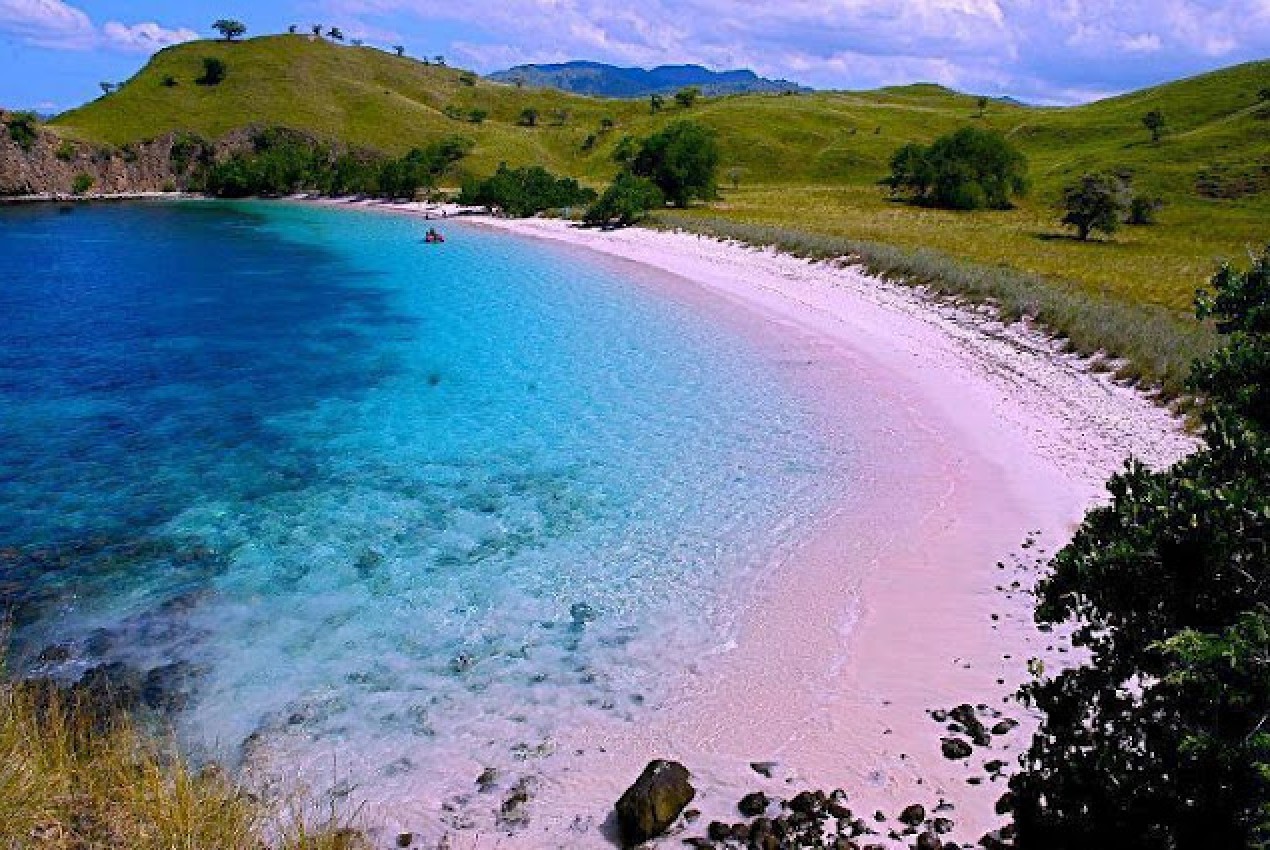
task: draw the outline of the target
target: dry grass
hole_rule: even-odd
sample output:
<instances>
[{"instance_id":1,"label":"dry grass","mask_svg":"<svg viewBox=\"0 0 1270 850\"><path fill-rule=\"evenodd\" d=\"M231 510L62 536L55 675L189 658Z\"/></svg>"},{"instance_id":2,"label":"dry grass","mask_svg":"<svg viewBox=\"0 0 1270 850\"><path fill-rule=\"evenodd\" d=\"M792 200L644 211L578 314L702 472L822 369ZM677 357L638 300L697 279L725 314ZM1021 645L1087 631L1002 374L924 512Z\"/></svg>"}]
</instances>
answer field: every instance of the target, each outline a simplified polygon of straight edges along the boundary
<instances>
[{"instance_id":1,"label":"dry grass","mask_svg":"<svg viewBox=\"0 0 1270 850\"><path fill-rule=\"evenodd\" d=\"M177 754L175 748L143 733L128 718L119 718L104 728L87 721L85 713L63 703L54 688L37 684L7 683L0 685L0 847L58 850L321 850L353 850L364 845L359 833L333 818L280 817L214 767L196 771Z\"/></svg>"}]
</instances>

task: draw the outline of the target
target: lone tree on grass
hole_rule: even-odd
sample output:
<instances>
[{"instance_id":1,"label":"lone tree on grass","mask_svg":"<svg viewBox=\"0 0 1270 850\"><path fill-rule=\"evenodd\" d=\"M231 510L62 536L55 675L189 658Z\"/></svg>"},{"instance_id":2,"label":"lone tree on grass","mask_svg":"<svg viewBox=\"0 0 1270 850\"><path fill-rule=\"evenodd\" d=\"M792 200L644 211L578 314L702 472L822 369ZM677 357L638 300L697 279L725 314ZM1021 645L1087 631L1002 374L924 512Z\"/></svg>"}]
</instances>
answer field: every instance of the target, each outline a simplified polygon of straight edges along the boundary
<instances>
[{"instance_id":1,"label":"lone tree on grass","mask_svg":"<svg viewBox=\"0 0 1270 850\"><path fill-rule=\"evenodd\" d=\"M312 35L320 37L323 31L323 25L319 24L316 24L311 26Z\"/></svg>"},{"instance_id":2,"label":"lone tree on grass","mask_svg":"<svg viewBox=\"0 0 1270 850\"><path fill-rule=\"evenodd\" d=\"M659 94L652 94L650 97L650 114L656 114L664 108L665 100L663 96Z\"/></svg>"},{"instance_id":3,"label":"lone tree on grass","mask_svg":"<svg viewBox=\"0 0 1270 850\"><path fill-rule=\"evenodd\" d=\"M226 41L231 41L246 34L247 30L247 26L240 21L232 19L219 19L211 27L222 35Z\"/></svg>"},{"instance_id":4,"label":"lone tree on grass","mask_svg":"<svg viewBox=\"0 0 1270 850\"><path fill-rule=\"evenodd\" d=\"M710 200L716 196L716 172L720 157L718 144L712 130L696 122L681 120L671 124L663 130L643 140L631 157L631 150L624 142L619 144L615 157L630 156L630 170L634 175L649 178L661 191L667 200L677 207L683 207L693 200Z\"/></svg>"},{"instance_id":5,"label":"lone tree on grass","mask_svg":"<svg viewBox=\"0 0 1270 850\"><path fill-rule=\"evenodd\" d=\"M1070 544L1055 556L1037 589L1037 620L1048 624L1071 623L1084 660L1050 678L1038 677L1023 693L1044 718L1000 807L1013 810L1017 850L1068 850L1081 847L1132 850L1265 847L1270 818L1270 592L1270 260L1269 247L1246 270L1224 265L1197 299L1197 317L1212 321L1224 345L1192 370L1191 387L1204 402L1200 449L1163 472L1131 460L1108 484L1110 502L1089 512Z\"/></svg>"},{"instance_id":6,"label":"lone tree on grass","mask_svg":"<svg viewBox=\"0 0 1270 850\"><path fill-rule=\"evenodd\" d=\"M298 31L298 25L294 24L290 24L288 28L288 34L296 34Z\"/></svg>"},{"instance_id":7,"label":"lone tree on grass","mask_svg":"<svg viewBox=\"0 0 1270 850\"><path fill-rule=\"evenodd\" d=\"M1148 129L1151 134L1153 143L1158 144L1167 126L1166 120L1161 110L1150 110L1142 119L1143 125Z\"/></svg>"},{"instance_id":8,"label":"lone tree on grass","mask_svg":"<svg viewBox=\"0 0 1270 850\"><path fill-rule=\"evenodd\" d=\"M979 118L983 118L985 115L990 102L986 96L981 96L977 99L978 115Z\"/></svg>"},{"instance_id":9,"label":"lone tree on grass","mask_svg":"<svg viewBox=\"0 0 1270 850\"><path fill-rule=\"evenodd\" d=\"M405 47L401 45L397 45L393 47L393 49L398 57L404 57L405 53Z\"/></svg>"},{"instance_id":10,"label":"lone tree on grass","mask_svg":"<svg viewBox=\"0 0 1270 850\"><path fill-rule=\"evenodd\" d=\"M118 86L116 83L108 82L102 82L98 83L104 95L108 95L117 90Z\"/></svg>"},{"instance_id":11,"label":"lone tree on grass","mask_svg":"<svg viewBox=\"0 0 1270 850\"><path fill-rule=\"evenodd\" d=\"M530 107L523 109L519 117L518 123L522 126L527 127L534 127L538 124L539 114L537 109Z\"/></svg>"},{"instance_id":12,"label":"lone tree on grass","mask_svg":"<svg viewBox=\"0 0 1270 850\"><path fill-rule=\"evenodd\" d=\"M327 31L327 36L332 40L342 42L345 38L344 34L339 27L332 27Z\"/></svg>"},{"instance_id":13,"label":"lone tree on grass","mask_svg":"<svg viewBox=\"0 0 1270 850\"><path fill-rule=\"evenodd\" d=\"M1260 88L1257 95L1260 102L1270 102L1270 86Z\"/></svg>"},{"instance_id":14,"label":"lone tree on grass","mask_svg":"<svg viewBox=\"0 0 1270 850\"><path fill-rule=\"evenodd\" d=\"M682 108L687 109L692 107L701 96L701 89L696 86L691 86L681 89L675 93L674 97L676 101Z\"/></svg>"},{"instance_id":15,"label":"lone tree on grass","mask_svg":"<svg viewBox=\"0 0 1270 850\"><path fill-rule=\"evenodd\" d=\"M1086 174L1079 182L1064 189L1064 205L1066 213L1061 223L1077 230L1078 238L1082 241L1088 240L1092 232L1097 231L1110 235L1115 233L1130 206L1130 191L1124 182L1117 177L1106 174Z\"/></svg>"}]
</instances>

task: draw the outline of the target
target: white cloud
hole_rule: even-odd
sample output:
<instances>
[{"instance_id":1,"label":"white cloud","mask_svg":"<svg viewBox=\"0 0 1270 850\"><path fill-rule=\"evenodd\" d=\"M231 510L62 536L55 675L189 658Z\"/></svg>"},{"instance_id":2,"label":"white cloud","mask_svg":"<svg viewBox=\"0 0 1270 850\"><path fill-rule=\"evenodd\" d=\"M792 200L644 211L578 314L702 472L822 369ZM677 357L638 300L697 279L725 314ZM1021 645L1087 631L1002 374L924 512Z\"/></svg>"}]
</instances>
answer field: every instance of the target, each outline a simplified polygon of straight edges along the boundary
<instances>
[{"instance_id":1,"label":"white cloud","mask_svg":"<svg viewBox=\"0 0 1270 850\"><path fill-rule=\"evenodd\" d=\"M189 29L166 29L156 23L148 22L128 26L121 23L112 21L105 24L101 31L105 41L119 49L145 53L151 53L160 48L183 42L197 39L199 34Z\"/></svg>"},{"instance_id":2,"label":"white cloud","mask_svg":"<svg viewBox=\"0 0 1270 850\"><path fill-rule=\"evenodd\" d=\"M23 42L42 47L73 49L83 49L91 46L96 35L92 22L84 12L59 0L0 0L0 32L14 37Z\"/></svg>"},{"instance_id":3,"label":"white cloud","mask_svg":"<svg viewBox=\"0 0 1270 850\"><path fill-rule=\"evenodd\" d=\"M111 20L98 30L87 14L78 8L60 0L0 0L0 36L7 36L23 43L50 49L83 50L101 47L132 52L150 52L172 44L197 38L197 33L188 29L167 29L154 22L146 22L129 25Z\"/></svg>"}]
</instances>

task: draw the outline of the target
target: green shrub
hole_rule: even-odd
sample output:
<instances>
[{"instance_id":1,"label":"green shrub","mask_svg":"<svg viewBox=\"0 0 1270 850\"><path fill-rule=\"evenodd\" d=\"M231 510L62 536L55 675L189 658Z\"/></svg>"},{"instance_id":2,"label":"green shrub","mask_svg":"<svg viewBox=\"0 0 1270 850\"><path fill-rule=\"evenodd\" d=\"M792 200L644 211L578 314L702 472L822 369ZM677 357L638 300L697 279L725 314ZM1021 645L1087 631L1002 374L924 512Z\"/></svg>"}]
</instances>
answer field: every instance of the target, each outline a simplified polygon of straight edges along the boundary
<instances>
[{"instance_id":1,"label":"green shrub","mask_svg":"<svg viewBox=\"0 0 1270 850\"><path fill-rule=\"evenodd\" d=\"M1084 663L1025 687L1023 696L1045 716L1011 786L1018 849L1055 850L1084 846L1152 850L1156 848L1261 848L1270 840L1270 550L1270 247L1245 272L1225 265L1198 301L1200 319L1213 319L1227 344L1194 368L1193 387L1207 401L1202 448L1170 469L1157 473L1134 461L1108 484L1112 502L1089 513L1073 540L1054 559L1038 588L1037 619L1046 623L1073 622L1075 644L1090 653Z\"/></svg>"},{"instance_id":2,"label":"green shrub","mask_svg":"<svg viewBox=\"0 0 1270 850\"><path fill-rule=\"evenodd\" d=\"M1157 224L1159 211L1164 205L1164 201L1157 197L1135 196L1130 202L1127 223L1134 226L1150 226Z\"/></svg>"},{"instance_id":3,"label":"green shrub","mask_svg":"<svg viewBox=\"0 0 1270 850\"><path fill-rule=\"evenodd\" d=\"M228 67L224 61L215 57L206 57L202 59L203 73L196 81L199 85L214 86L224 81L227 75Z\"/></svg>"},{"instance_id":4,"label":"green shrub","mask_svg":"<svg viewBox=\"0 0 1270 850\"><path fill-rule=\"evenodd\" d=\"M161 82L162 87L173 88L178 86L178 81L174 76L169 74L164 76Z\"/></svg>"},{"instance_id":5,"label":"green shrub","mask_svg":"<svg viewBox=\"0 0 1270 850\"><path fill-rule=\"evenodd\" d=\"M86 193L91 189L95 182L94 178L90 175L86 173L79 173L74 178L72 182L72 192L76 195L82 195Z\"/></svg>"},{"instance_id":6,"label":"green shrub","mask_svg":"<svg viewBox=\"0 0 1270 850\"><path fill-rule=\"evenodd\" d=\"M1077 230L1080 241L1086 241L1094 230L1110 235L1114 234L1119 227L1122 219L1130 208L1131 191L1123 180L1116 176L1107 174L1086 174L1076 183L1063 189L1065 215L1061 223Z\"/></svg>"},{"instance_id":7,"label":"green shrub","mask_svg":"<svg viewBox=\"0 0 1270 850\"><path fill-rule=\"evenodd\" d=\"M644 218L649 211L663 206L665 202L661 190L650 180L623 171L597 200L585 213L584 220L587 224L595 226L629 226Z\"/></svg>"},{"instance_id":8,"label":"green shrub","mask_svg":"<svg viewBox=\"0 0 1270 850\"><path fill-rule=\"evenodd\" d=\"M1027 192L1027 160L1000 132L973 127L967 127L938 139L930 146L911 143L900 148L891 158L891 174L882 182L898 194L907 194L917 203L957 210L1010 209L1013 198Z\"/></svg>"},{"instance_id":9,"label":"green shrub","mask_svg":"<svg viewBox=\"0 0 1270 850\"><path fill-rule=\"evenodd\" d=\"M30 151L33 147L38 138L38 118L34 112L19 112L9 114L6 120L9 136L19 147L26 151Z\"/></svg>"},{"instance_id":10,"label":"green shrub","mask_svg":"<svg viewBox=\"0 0 1270 850\"><path fill-rule=\"evenodd\" d=\"M558 209L592 203L596 197L596 192L582 187L574 179L557 177L540 166L511 169L505 163L500 165L495 174L483 180L472 179L465 182L459 199L460 204L497 209L511 217L528 217L547 210Z\"/></svg>"},{"instance_id":11,"label":"green shrub","mask_svg":"<svg viewBox=\"0 0 1270 850\"><path fill-rule=\"evenodd\" d=\"M55 155L60 161L69 162L75 158L77 150L74 144L68 140L64 140L60 142Z\"/></svg>"},{"instance_id":12,"label":"green shrub","mask_svg":"<svg viewBox=\"0 0 1270 850\"><path fill-rule=\"evenodd\" d=\"M716 172L720 158L719 148L714 131L696 122L681 120L671 124L661 131L643 140L636 149L627 148L625 139L619 145L614 158L628 157L632 174L649 178L661 191L667 200L678 207L684 207L694 199L709 200L716 196Z\"/></svg>"}]
</instances>

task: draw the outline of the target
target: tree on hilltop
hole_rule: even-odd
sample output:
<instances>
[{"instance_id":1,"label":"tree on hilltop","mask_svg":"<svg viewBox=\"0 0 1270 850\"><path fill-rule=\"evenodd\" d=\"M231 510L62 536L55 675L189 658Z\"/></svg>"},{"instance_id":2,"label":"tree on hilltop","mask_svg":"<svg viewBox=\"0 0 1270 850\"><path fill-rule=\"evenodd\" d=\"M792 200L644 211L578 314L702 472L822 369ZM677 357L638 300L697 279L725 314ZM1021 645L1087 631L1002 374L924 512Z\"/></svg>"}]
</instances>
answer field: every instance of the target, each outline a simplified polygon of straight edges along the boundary
<instances>
[{"instance_id":1,"label":"tree on hilltop","mask_svg":"<svg viewBox=\"0 0 1270 850\"><path fill-rule=\"evenodd\" d=\"M345 35L339 27L332 27L327 31L327 36L332 40L341 42L345 39Z\"/></svg>"},{"instance_id":2,"label":"tree on hilltop","mask_svg":"<svg viewBox=\"0 0 1270 850\"><path fill-rule=\"evenodd\" d=\"M1149 111L1142 119L1142 123L1150 132L1152 136L1152 142L1158 144L1167 125L1166 119L1161 111L1157 109Z\"/></svg>"},{"instance_id":3,"label":"tree on hilltop","mask_svg":"<svg viewBox=\"0 0 1270 850\"><path fill-rule=\"evenodd\" d=\"M401 45L397 45L393 47L393 49L398 57L404 57L405 53L405 47Z\"/></svg>"},{"instance_id":4,"label":"tree on hilltop","mask_svg":"<svg viewBox=\"0 0 1270 850\"><path fill-rule=\"evenodd\" d=\"M248 28L242 22L234 19L218 19L211 27L221 34L226 41L231 41L246 34Z\"/></svg>"}]
</instances>

